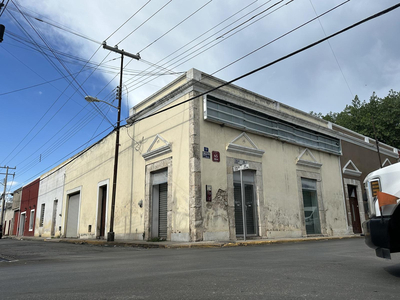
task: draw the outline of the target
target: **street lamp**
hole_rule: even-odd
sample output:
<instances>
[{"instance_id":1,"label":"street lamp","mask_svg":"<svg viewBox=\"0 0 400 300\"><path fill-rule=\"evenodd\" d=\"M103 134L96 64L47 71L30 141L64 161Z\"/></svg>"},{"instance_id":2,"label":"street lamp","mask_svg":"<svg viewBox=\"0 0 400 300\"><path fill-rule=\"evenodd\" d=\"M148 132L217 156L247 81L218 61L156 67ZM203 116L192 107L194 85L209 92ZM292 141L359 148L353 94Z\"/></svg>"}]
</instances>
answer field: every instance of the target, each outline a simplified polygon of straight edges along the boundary
<instances>
[{"instance_id":1,"label":"street lamp","mask_svg":"<svg viewBox=\"0 0 400 300\"><path fill-rule=\"evenodd\" d=\"M99 99L95 97L89 96L85 96L85 100L88 102L100 102L108 104L110 106L115 108L119 110L120 108L113 105L105 101Z\"/></svg>"},{"instance_id":2,"label":"street lamp","mask_svg":"<svg viewBox=\"0 0 400 300\"><path fill-rule=\"evenodd\" d=\"M121 89L119 89L118 99L119 99L118 103L118 107L115 106L107 102L91 96L85 96L85 100L88 102L102 102L107 104L112 107L116 108L118 110L117 125L115 129L116 131L116 142L115 146L114 165L113 177L112 194L111 210L110 219L110 229L107 235L107 241L114 241L114 229L113 231L114 223L114 215L115 207L116 189L117 180L118 166L119 143L120 129L121 106Z\"/></svg>"}]
</instances>

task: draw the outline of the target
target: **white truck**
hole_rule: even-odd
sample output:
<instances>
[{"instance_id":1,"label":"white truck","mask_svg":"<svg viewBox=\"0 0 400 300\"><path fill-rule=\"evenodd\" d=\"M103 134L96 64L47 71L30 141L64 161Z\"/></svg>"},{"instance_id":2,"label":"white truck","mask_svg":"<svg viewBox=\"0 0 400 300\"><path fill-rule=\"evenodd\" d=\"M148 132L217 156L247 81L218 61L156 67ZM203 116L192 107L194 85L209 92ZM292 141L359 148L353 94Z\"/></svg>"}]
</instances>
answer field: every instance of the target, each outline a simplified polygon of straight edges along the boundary
<instances>
[{"instance_id":1,"label":"white truck","mask_svg":"<svg viewBox=\"0 0 400 300\"><path fill-rule=\"evenodd\" d=\"M368 205L369 220L363 223L366 244L375 250L378 257L390 259L391 253L400 252L400 189L400 162L369 173L364 181Z\"/></svg>"}]
</instances>

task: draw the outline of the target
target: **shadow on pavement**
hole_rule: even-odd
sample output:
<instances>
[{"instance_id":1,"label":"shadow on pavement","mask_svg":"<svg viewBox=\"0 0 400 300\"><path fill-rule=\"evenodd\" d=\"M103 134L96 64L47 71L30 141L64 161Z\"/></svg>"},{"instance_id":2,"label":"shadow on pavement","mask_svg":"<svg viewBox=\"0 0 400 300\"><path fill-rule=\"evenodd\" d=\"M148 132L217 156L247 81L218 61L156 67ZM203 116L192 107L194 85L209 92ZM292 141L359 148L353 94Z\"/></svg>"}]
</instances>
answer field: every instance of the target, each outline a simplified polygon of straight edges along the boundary
<instances>
[{"instance_id":1,"label":"shadow on pavement","mask_svg":"<svg viewBox=\"0 0 400 300\"><path fill-rule=\"evenodd\" d=\"M384 268L385 271L391 275L396 277L400 278L400 264L394 264L396 265L389 266Z\"/></svg>"}]
</instances>

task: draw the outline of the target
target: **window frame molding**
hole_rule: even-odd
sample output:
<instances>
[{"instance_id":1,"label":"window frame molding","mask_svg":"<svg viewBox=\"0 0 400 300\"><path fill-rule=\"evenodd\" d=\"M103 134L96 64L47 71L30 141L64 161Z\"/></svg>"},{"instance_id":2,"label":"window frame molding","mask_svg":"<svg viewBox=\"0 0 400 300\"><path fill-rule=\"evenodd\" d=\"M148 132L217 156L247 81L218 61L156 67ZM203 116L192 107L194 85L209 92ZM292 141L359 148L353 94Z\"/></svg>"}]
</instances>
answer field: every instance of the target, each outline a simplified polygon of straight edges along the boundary
<instances>
[{"instance_id":1,"label":"window frame molding","mask_svg":"<svg viewBox=\"0 0 400 300\"><path fill-rule=\"evenodd\" d=\"M39 222L39 228L42 228L44 223L45 213L45 203L42 203L41 206Z\"/></svg>"},{"instance_id":2,"label":"window frame molding","mask_svg":"<svg viewBox=\"0 0 400 300\"><path fill-rule=\"evenodd\" d=\"M322 178L321 174L313 172L298 169L296 170L298 189L299 209L301 225L301 230L303 238L304 237L317 236L327 236L326 215L324 205L322 189ZM304 204L302 184L301 178L316 180L317 197L318 205L318 209L320 220L321 230L321 234L307 234L306 229L304 214Z\"/></svg>"},{"instance_id":3,"label":"window frame molding","mask_svg":"<svg viewBox=\"0 0 400 300\"><path fill-rule=\"evenodd\" d=\"M31 209L30 212L29 220L29 224L28 231L34 231L35 222L34 218L35 220L35 209ZM33 214L33 218L32 216Z\"/></svg>"}]
</instances>

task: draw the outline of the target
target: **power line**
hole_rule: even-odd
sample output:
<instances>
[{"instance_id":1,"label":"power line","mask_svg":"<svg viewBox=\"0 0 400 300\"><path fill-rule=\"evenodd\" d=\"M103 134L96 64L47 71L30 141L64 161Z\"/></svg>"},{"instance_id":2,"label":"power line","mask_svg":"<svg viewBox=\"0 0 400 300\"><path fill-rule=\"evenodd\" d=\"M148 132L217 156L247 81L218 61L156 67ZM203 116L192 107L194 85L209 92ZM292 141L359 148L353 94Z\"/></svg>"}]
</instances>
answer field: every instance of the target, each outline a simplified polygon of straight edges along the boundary
<instances>
[{"instance_id":1,"label":"power line","mask_svg":"<svg viewBox=\"0 0 400 300\"><path fill-rule=\"evenodd\" d=\"M0 13L0 18L4 12L5 11L10 0L8 0L3 9ZM4 2L5 1L2 1L2 5Z\"/></svg>"},{"instance_id":2,"label":"power line","mask_svg":"<svg viewBox=\"0 0 400 300\"><path fill-rule=\"evenodd\" d=\"M70 71L69 70L58 57L55 53L54 51L46 41L42 35L40 34L39 30L35 28L35 27L22 12L13 0L10 1L12 1L14 5L18 10L30 26L35 32L39 37L45 44L62 66L72 77L73 80L84 93L87 94L81 85L74 76L72 76Z\"/></svg>"},{"instance_id":3,"label":"power line","mask_svg":"<svg viewBox=\"0 0 400 300\"><path fill-rule=\"evenodd\" d=\"M60 58L62 61L67 62L71 64L77 64L81 66L83 65L77 62L82 62L88 65L92 65L91 67L85 66L85 69L93 69L95 65L99 71L105 73L115 73L119 74L119 67L108 65L105 63L116 60L121 58L120 57L114 58L108 61L104 62L99 65L99 64L95 62L91 62L86 59L66 53L58 50L53 50L57 53L61 55L71 59L72 60L68 60ZM7 35L12 39L19 43L25 44L28 48L18 47L26 50L31 50L37 52L42 52L40 50L32 46L26 45L26 43L33 44L32 42L26 40L12 32L8 32ZM124 72L128 74L130 73L134 75L141 73L143 71L124 68ZM149 72L145 72L144 75L154 76L159 75L160 72L155 73ZM152 63L145 60L141 60L145 63L154 66L158 66ZM44 48L45 46L38 44L40 48L44 51L50 51ZM171 74L175 75L176 72L169 70ZM114 72L105 70L107 69L116 71ZM19 46L10 44L8 44L17 47ZM51 55L48 56L56 58ZM166 73L162 75L167 75Z\"/></svg>"},{"instance_id":4,"label":"power line","mask_svg":"<svg viewBox=\"0 0 400 300\"><path fill-rule=\"evenodd\" d=\"M293 2L295 0L291 0L284 4L283 4L277 8L247 25L228 36L219 41L220 37L215 39L209 43L202 46L196 49L178 60L176 60L179 56L183 55L185 53L182 53L174 58L167 61L164 65L175 60L176 61L166 66L171 67L172 65L177 63L188 57L191 57L184 61L177 65L174 65L174 69L175 68L190 60L199 55L221 43L227 39L257 22L276 11ZM137 86L134 90L156 79L157 77L144 82L149 78L145 78L135 83L132 83L128 86L132 87ZM243 18L243 17L239 19L220 30L216 33L200 42L195 45L187 50L186 52L194 48L202 43L231 25L239 20ZM263 11L265 12L285 0L282 0L270 6ZM212 45L200 52L196 54L195 53L210 44ZM248 23L245 22L241 24ZM189 56L193 55L192 57Z\"/></svg>"},{"instance_id":5,"label":"power line","mask_svg":"<svg viewBox=\"0 0 400 300\"><path fill-rule=\"evenodd\" d=\"M374 19L383 15L400 7L400 3L399 3L366 18L328 36L308 45L269 63L262 66L244 74L220 85L181 102L177 104L171 106L167 108L154 113L143 117L133 121L131 124L134 124L145 119L152 117L161 113L169 110L203 96L239 80L258 72L275 64L286 59L304 51L313 47L323 42L347 31L364 23Z\"/></svg>"},{"instance_id":6,"label":"power line","mask_svg":"<svg viewBox=\"0 0 400 300\"><path fill-rule=\"evenodd\" d=\"M50 20L53 22L46 21L45 18L41 17L37 17L27 13L25 11L21 10L25 16L32 18L39 22L44 23L56 28L72 34L90 41L97 44L101 45L102 43L84 35L73 30L67 27L54 24L57 22ZM20 12L17 9L9 8L11 10L16 12Z\"/></svg>"},{"instance_id":7,"label":"power line","mask_svg":"<svg viewBox=\"0 0 400 300\"><path fill-rule=\"evenodd\" d=\"M247 57L251 55L278 40L295 31L314 21L318 19L322 16L329 13L350 1L351 0L346 0L338 5L313 18L306 22L300 25L280 36L261 46L241 57L210 74L211 75L213 75L230 66Z\"/></svg>"},{"instance_id":8,"label":"power line","mask_svg":"<svg viewBox=\"0 0 400 300\"><path fill-rule=\"evenodd\" d=\"M118 45L132 34L138 29L142 26L148 21L152 18L164 8L170 3L172 2L172 0L168 0L170 1L168 2L164 5L158 10L148 18L132 31L125 37L119 42L115 45Z\"/></svg>"},{"instance_id":9,"label":"power line","mask_svg":"<svg viewBox=\"0 0 400 300\"><path fill-rule=\"evenodd\" d=\"M224 36L224 35L228 34L238 28L249 22L258 16L259 16L266 12L275 6L284 1L285 0L281 0L264 10L258 13L247 20L238 25L226 32L220 36L215 39L223 38ZM287 4L291 2L295 0L292 0L285 4Z\"/></svg>"},{"instance_id":10,"label":"power line","mask_svg":"<svg viewBox=\"0 0 400 300\"><path fill-rule=\"evenodd\" d=\"M149 0L130 17L121 25L111 34L103 41L106 41L120 29L129 21L147 5L151 0Z\"/></svg>"},{"instance_id":11,"label":"power line","mask_svg":"<svg viewBox=\"0 0 400 300\"><path fill-rule=\"evenodd\" d=\"M42 180L50 176L56 172L61 168L69 164L76 159L88 151L98 143L102 140L100 140L98 141L89 147L83 150L74 157L70 159L67 163L65 163L62 167L58 168L41 179ZM24 182L28 182L40 175L41 173L45 172L45 170L54 166L61 161L65 159L88 143L86 141L85 143L75 149L59 160L49 167L41 171L33 176ZM112 127L109 127L103 131L96 136L95 138L98 137L105 132L111 128ZM23 187L23 185L19 186L22 187Z\"/></svg>"},{"instance_id":12,"label":"power line","mask_svg":"<svg viewBox=\"0 0 400 300\"><path fill-rule=\"evenodd\" d=\"M74 134L80 130L90 122L96 115L97 114L92 114L92 116L88 116L90 115L88 114L82 118L81 119L80 123L74 125L74 127L70 129L62 136L48 148L45 152L48 151L49 154L53 153L53 152L70 139ZM69 124L83 111L83 109L89 105L89 103L87 103L87 105L79 112L68 122L44 144L40 148L35 151L35 153L39 151L45 145L48 143ZM100 108L96 105L97 110L104 116L105 116ZM94 69L93 71L87 78L84 82L96 71ZM110 126L114 126L114 124L109 121L107 117L106 120L112 125ZM109 54L107 54L103 61L107 58ZM51 147L55 150L50 151ZM105 104L104 105L103 103L102 108L104 108ZM69 98L71 99L73 95Z\"/></svg>"},{"instance_id":13,"label":"power line","mask_svg":"<svg viewBox=\"0 0 400 300\"><path fill-rule=\"evenodd\" d=\"M68 165L74 161L79 157L95 146L105 138L111 134L111 131L109 134L89 147L89 148L82 150L82 152L73 157L69 160L67 160L67 163L60 166L59 166L50 173L45 176L39 179L41 180L41 181L47 178L64 167ZM139 141L139 142L134 140L129 134L129 130L126 130L128 136L132 139L136 146L135 149L140 152L136 147L140 146L143 141L143 140ZM100 153L96 152L97 156L93 157L94 156L91 156L91 160L92 162L99 161L99 157L103 155ZM72 153L81 148L85 146L83 143L82 145L69 154L65 156L61 159L59 161L63 160L69 156ZM34 178L40 175L40 174L44 172L42 171L25 181L29 182ZM92 170L97 167L106 162L107 161L102 161L102 162L98 164L91 169ZM69 183L79 177L77 177L75 177L75 178L68 182L63 184L64 186ZM96 137L100 136L103 133L110 128L110 127L98 135ZM182 110L175 115L175 116L182 113ZM86 144L93 140L95 138L93 138L89 140ZM79 178L81 176L88 173L86 172L86 173L81 174L80 173ZM47 169L52 167L56 164L53 164L53 165L47 168ZM159 124L163 122L164 121L160 120ZM79 164L78 166L75 168L79 168ZM31 185L28 184L26 187Z\"/></svg>"},{"instance_id":14,"label":"power line","mask_svg":"<svg viewBox=\"0 0 400 300\"><path fill-rule=\"evenodd\" d=\"M53 104L46 112L42 117L23 139L14 149L13 152L19 146L38 124L48 112L54 105L69 86L68 86L55 102ZM51 120L61 109L66 103L64 103L64 104L53 116L35 135L34 137L36 137L40 132ZM95 106L103 117L107 119L110 124L113 125L103 113L97 106ZM12 159L24 149L30 142L33 138L18 152L18 153L11 158ZM90 61L91 59L96 53L99 49L99 47L97 50L92 56L89 60ZM22 28L28 36L30 35ZM7 157L6 159L10 156L11 152ZM72 74L67 70L70 74L71 77L72 75ZM19 25L19 22L14 18L17 22ZM56 54L53 53L57 59ZM49 46L48 49L52 50ZM90 75L85 81L91 76L92 75ZM35 30L38 34L39 36L39 33ZM43 39L42 37L42 40L46 43ZM71 97L67 100L71 99L72 95ZM32 41L35 41L32 39L31 37ZM81 72L83 69L82 67ZM92 73L93 74L94 70ZM70 84L72 83L71 81Z\"/></svg>"},{"instance_id":15,"label":"power line","mask_svg":"<svg viewBox=\"0 0 400 300\"><path fill-rule=\"evenodd\" d=\"M58 101L61 97L62 94L67 90L69 86L67 86L67 88L62 91L61 94L52 104L40 118L36 123L35 125L31 127L29 131L24 137L17 145L3 160L1 164L14 152L29 135L36 127L42 120L53 107ZM33 72L42 78L41 76L34 71L32 70ZM10 54L15 57L11 52ZM5 50L8 52L9 51L3 48ZM18 58L17 59L21 62ZM26 66L25 63L24 65ZM29 66L28 68L30 69Z\"/></svg>"},{"instance_id":16,"label":"power line","mask_svg":"<svg viewBox=\"0 0 400 300\"><path fill-rule=\"evenodd\" d=\"M39 51L55 69L56 71L60 73L60 75L65 76L65 75L60 69L49 57L40 47L39 45L27 31L17 19L10 11L7 11L8 13L13 19L20 28L24 33L29 38ZM77 89L72 83L72 81L66 80L76 89ZM14 6L16 4L11 0L13 2Z\"/></svg>"},{"instance_id":17,"label":"power line","mask_svg":"<svg viewBox=\"0 0 400 300\"><path fill-rule=\"evenodd\" d=\"M329 40L328 39L328 44L336 62L344 80L351 95L354 99L354 95L344 74L342 69L337 58L335 53ZM322 30L325 36L326 36L326 33L323 26L321 21L319 17L318 16L318 20ZM317 15L317 13L314 6L312 2L312 0L309 0L312 7L316 15Z\"/></svg>"},{"instance_id":18,"label":"power line","mask_svg":"<svg viewBox=\"0 0 400 300\"><path fill-rule=\"evenodd\" d=\"M4 93L0 93L0 96L3 96L9 94L18 92L29 89L43 85L47 84L64 79L64 77L60 77L58 78L44 82L37 84L22 88L10 91ZM75 75L78 73L74 73L71 75ZM69 76L68 74L67 76Z\"/></svg>"},{"instance_id":19,"label":"power line","mask_svg":"<svg viewBox=\"0 0 400 300\"><path fill-rule=\"evenodd\" d=\"M177 59L181 56L193 49L202 44L214 36L215 36L221 32L225 29L229 27L245 17L255 11L272 1L270 0L265 3L236 20L236 21L232 22L208 37L199 42L182 53L169 60L162 65L164 66L169 63L171 63L165 67L170 67L180 61L202 49L204 47L211 43L216 42L214 45L218 44L242 30L242 29L231 35L227 37L222 40L218 41L218 37L210 42L209 43L199 47L193 51L178 60ZM191 59L212 48L211 46L183 62L179 64L174 66L174 68L181 65ZM149 78L142 78L144 79L137 81L139 82L129 84L128 86L132 87L141 83ZM134 89L136 89L152 81L158 77L149 80ZM264 12L270 9L277 4L273 4L273 5L268 7ZM257 20L248 25L244 28L246 28L254 23L259 20ZM285 0L281 0L277 3L280 3ZM290 0L289 3L294 0ZM278 9L284 6L284 5L278 8ZM176 61L173 63L171 62Z\"/></svg>"},{"instance_id":20,"label":"power line","mask_svg":"<svg viewBox=\"0 0 400 300\"><path fill-rule=\"evenodd\" d=\"M37 136L62 109L74 95L75 93L68 98L68 99L56 112L39 130L22 148L12 156L9 160L10 161L13 159L26 148L29 143ZM61 97L69 86L68 85L61 94L40 119L31 129L14 149L5 159L7 159L17 148L27 137L40 122L49 111L54 105ZM97 105L95 105L95 107L106 120L113 126L113 122L112 124L100 109L99 109ZM86 78L85 82L92 75L95 70ZM92 56L92 57L96 54L100 47L96 50L96 51Z\"/></svg>"},{"instance_id":21,"label":"power line","mask_svg":"<svg viewBox=\"0 0 400 300\"><path fill-rule=\"evenodd\" d=\"M157 64L163 61L181 50L192 43L208 33L219 26L237 15L258 1L256 0L242 8L232 15L227 18L223 20L192 40L176 50L157 62L155 63ZM251 11L232 23L226 26L222 29L218 31L217 32L217 33L228 27L246 16L272 1L273 0L268 0L268 1ZM188 50L182 53L175 57L178 57L193 48L193 47ZM216 34L213 34L201 42L201 43L206 40ZM133 80L136 76L126 81L126 83ZM148 68L143 71L144 72L150 69L151 68ZM141 75L143 73L139 73L137 76ZM165 63L163 64L165 64L169 62L169 61ZM197 46L198 44L194 45Z\"/></svg>"},{"instance_id":22,"label":"power line","mask_svg":"<svg viewBox=\"0 0 400 300\"><path fill-rule=\"evenodd\" d=\"M142 52L149 47L155 43L163 37L169 33L177 27L183 23L187 20L205 7L213 1L211 0L210 1L206 3L188 16L181 21L166 32L149 44L137 53L141 53Z\"/></svg>"},{"instance_id":23,"label":"power line","mask_svg":"<svg viewBox=\"0 0 400 300\"><path fill-rule=\"evenodd\" d=\"M9 161L13 159L26 148L29 143L43 130L43 128L47 126L47 125L66 104L71 98L72 98L73 94L58 110L39 130L25 145L25 146L16 153L14 155ZM48 110L46 112L38 122L31 129L28 133L14 149L5 159L9 157L11 153L15 153L14 152L17 148L33 130L43 118L51 108L54 104L56 102L60 99L61 95L66 91L64 89L64 91ZM63 128L60 129L57 133L57 134L70 123L73 119L72 119L67 123L65 124ZM96 105L96 107L100 112L106 119L106 117L98 107ZM107 117L108 122L113 126L115 126L110 122ZM93 71L86 80L92 75L94 71ZM49 139L48 140L45 144L46 144L53 138ZM66 142L66 140L63 141Z\"/></svg>"},{"instance_id":24,"label":"power line","mask_svg":"<svg viewBox=\"0 0 400 300\"><path fill-rule=\"evenodd\" d=\"M136 123L145 119L156 115L176 107L197 98L228 85L234 82L244 78L262 70L279 62L313 47L329 39L345 32L368 21L372 20L389 12L400 7L400 3L399 3L360 21L339 31L304 47L295 51L276 60L244 74L234 79L209 90L207 92L201 93L184 101L172 106L147 116L137 119L132 123ZM62 166L63 167L70 163L85 153L95 145L98 143L96 143L83 151ZM53 174L54 172L58 171L61 167L46 176L42 180Z\"/></svg>"}]
</instances>

